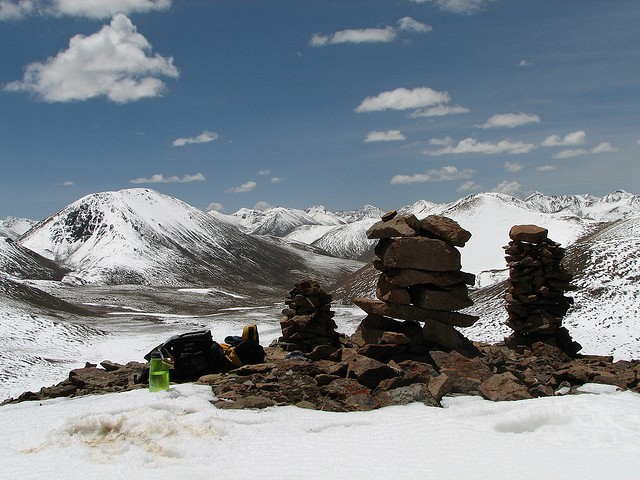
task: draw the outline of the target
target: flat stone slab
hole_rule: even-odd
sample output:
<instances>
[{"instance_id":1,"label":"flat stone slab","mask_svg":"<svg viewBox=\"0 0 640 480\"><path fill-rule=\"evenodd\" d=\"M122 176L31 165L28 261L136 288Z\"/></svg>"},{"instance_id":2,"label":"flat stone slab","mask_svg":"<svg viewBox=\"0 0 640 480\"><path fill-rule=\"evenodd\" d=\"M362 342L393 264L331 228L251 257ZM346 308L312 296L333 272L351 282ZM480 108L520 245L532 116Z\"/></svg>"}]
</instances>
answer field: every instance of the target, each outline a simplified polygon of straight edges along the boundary
<instances>
[{"instance_id":1,"label":"flat stone slab","mask_svg":"<svg viewBox=\"0 0 640 480\"><path fill-rule=\"evenodd\" d=\"M395 318L405 320L409 320L421 322L427 322L436 321L444 324L461 327L468 327L473 325L477 321L479 317L461 313L423 309L410 305L396 305L369 298L360 298L353 299L355 304L367 313L377 315Z\"/></svg>"},{"instance_id":2,"label":"flat stone slab","mask_svg":"<svg viewBox=\"0 0 640 480\"><path fill-rule=\"evenodd\" d=\"M454 285L460 283L471 285L475 285L475 275L471 273L463 272L459 270L435 272L408 268L409 269L393 269L386 272L386 277L389 282L399 287L408 287L416 285L428 284L442 287Z\"/></svg>"},{"instance_id":3,"label":"flat stone slab","mask_svg":"<svg viewBox=\"0 0 640 480\"><path fill-rule=\"evenodd\" d=\"M534 243L539 243L547 238L548 234L548 229L543 228L535 225L515 225L510 229L509 236L514 241Z\"/></svg>"},{"instance_id":4,"label":"flat stone slab","mask_svg":"<svg viewBox=\"0 0 640 480\"><path fill-rule=\"evenodd\" d=\"M367 230L366 234L368 239L377 239L399 237L412 237L417 235L417 231L409 225L412 223L416 226L417 220L413 217L407 221L407 218L402 216L396 216L388 220L378 221Z\"/></svg>"},{"instance_id":5,"label":"flat stone slab","mask_svg":"<svg viewBox=\"0 0 640 480\"><path fill-rule=\"evenodd\" d=\"M391 268L409 268L433 271L445 271L460 270L461 266L461 261L460 252L454 247L441 240L422 237L412 237L410 238L399 238L392 241L387 247L381 257L385 266Z\"/></svg>"}]
</instances>

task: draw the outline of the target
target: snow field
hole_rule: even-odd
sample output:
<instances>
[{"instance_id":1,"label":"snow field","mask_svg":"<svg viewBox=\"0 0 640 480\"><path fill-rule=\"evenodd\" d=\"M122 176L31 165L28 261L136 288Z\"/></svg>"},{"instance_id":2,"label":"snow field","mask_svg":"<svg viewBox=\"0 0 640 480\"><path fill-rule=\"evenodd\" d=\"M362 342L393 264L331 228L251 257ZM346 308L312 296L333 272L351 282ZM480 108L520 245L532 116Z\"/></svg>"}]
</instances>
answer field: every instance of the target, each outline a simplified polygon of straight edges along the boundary
<instances>
[{"instance_id":1,"label":"snow field","mask_svg":"<svg viewBox=\"0 0 640 480\"><path fill-rule=\"evenodd\" d=\"M599 386L584 389L597 393L513 402L492 403L477 397L448 397L442 409L417 404L349 414L314 411L290 407L274 407L263 410L219 410L208 402L213 398L209 387L190 384L172 386L171 391L154 393L143 390L80 398L30 402L0 408L0 419L6 432L0 439L0 470L5 478L135 478L142 479L174 476L182 478L269 479L389 478L412 479L509 479L514 478L595 479L608 478L620 480L637 478L640 461L637 448L640 437L640 395Z\"/></svg>"}]
</instances>

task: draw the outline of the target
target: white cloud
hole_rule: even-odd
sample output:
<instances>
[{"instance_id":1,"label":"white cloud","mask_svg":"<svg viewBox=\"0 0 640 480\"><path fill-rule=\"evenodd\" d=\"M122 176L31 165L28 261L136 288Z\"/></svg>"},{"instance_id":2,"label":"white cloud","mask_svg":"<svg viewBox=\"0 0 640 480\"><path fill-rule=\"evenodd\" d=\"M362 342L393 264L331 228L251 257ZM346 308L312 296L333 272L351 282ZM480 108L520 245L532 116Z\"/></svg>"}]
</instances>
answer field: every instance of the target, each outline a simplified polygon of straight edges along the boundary
<instances>
[{"instance_id":1,"label":"white cloud","mask_svg":"<svg viewBox=\"0 0 640 480\"><path fill-rule=\"evenodd\" d=\"M278 177L272 177L270 180L272 184L277 184L282 183L286 180L284 178Z\"/></svg>"},{"instance_id":2,"label":"white cloud","mask_svg":"<svg viewBox=\"0 0 640 480\"><path fill-rule=\"evenodd\" d=\"M161 95L165 86L158 76L178 77L179 73L171 57L163 57L157 54L151 55L152 47L143 35L139 34L129 18L122 14L116 14L109 25L105 25L100 31L90 36L78 35L71 38L68 49L60 52L56 57L50 57L43 63L35 62L27 66L22 81L14 81L4 86L5 90L30 92L48 102L60 102L84 100L95 97L104 96L117 103L124 103Z\"/></svg>"},{"instance_id":3,"label":"white cloud","mask_svg":"<svg viewBox=\"0 0 640 480\"><path fill-rule=\"evenodd\" d=\"M451 106L449 105L439 105L426 109L418 109L413 112L409 115L410 118L431 117L444 116L448 115L457 114L469 113L471 109L458 105Z\"/></svg>"},{"instance_id":4,"label":"white cloud","mask_svg":"<svg viewBox=\"0 0 640 480\"><path fill-rule=\"evenodd\" d=\"M184 137L178 138L173 142L173 146L179 147L184 146L188 144L198 144L211 142L216 140L220 136L216 133L211 131L203 131L202 133L194 137Z\"/></svg>"},{"instance_id":5,"label":"white cloud","mask_svg":"<svg viewBox=\"0 0 640 480\"><path fill-rule=\"evenodd\" d=\"M262 169L257 172L256 175L261 176L265 176L270 174L271 172L270 170L266 169Z\"/></svg>"},{"instance_id":6,"label":"white cloud","mask_svg":"<svg viewBox=\"0 0 640 480\"><path fill-rule=\"evenodd\" d=\"M586 133L580 129L579 131L572 132L562 137L558 135L552 135L548 137L543 141L541 145L547 147L566 146L583 145L586 141Z\"/></svg>"},{"instance_id":7,"label":"white cloud","mask_svg":"<svg viewBox=\"0 0 640 480\"><path fill-rule=\"evenodd\" d=\"M257 186L257 183L253 181L249 181L239 186L230 188L226 190L227 192L234 193L245 193L253 191Z\"/></svg>"},{"instance_id":8,"label":"white cloud","mask_svg":"<svg viewBox=\"0 0 640 480\"><path fill-rule=\"evenodd\" d=\"M483 124L478 127L486 129L493 128L513 128L532 123L539 123L541 118L537 115L533 115L522 112L516 114L512 113L494 115Z\"/></svg>"},{"instance_id":9,"label":"white cloud","mask_svg":"<svg viewBox=\"0 0 640 480\"><path fill-rule=\"evenodd\" d=\"M414 89L398 88L394 90L382 92L375 96L365 98L355 110L357 112L367 112L391 110L402 110L420 108L446 103L451 100L447 92L439 92L428 87L420 87Z\"/></svg>"},{"instance_id":10,"label":"white cloud","mask_svg":"<svg viewBox=\"0 0 640 480\"><path fill-rule=\"evenodd\" d=\"M406 139L400 130L389 130L385 132L381 131L370 131L364 141L365 143L374 142L402 141Z\"/></svg>"},{"instance_id":11,"label":"white cloud","mask_svg":"<svg viewBox=\"0 0 640 480\"><path fill-rule=\"evenodd\" d=\"M215 202L211 202L206 209L207 212L214 211L222 213L224 213L224 207L221 203Z\"/></svg>"},{"instance_id":12,"label":"white cloud","mask_svg":"<svg viewBox=\"0 0 640 480\"><path fill-rule=\"evenodd\" d=\"M513 173L521 171L524 167L524 164L516 162L513 163L509 162L505 162L504 166L507 171Z\"/></svg>"},{"instance_id":13,"label":"white cloud","mask_svg":"<svg viewBox=\"0 0 640 480\"><path fill-rule=\"evenodd\" d=\"M539 167L535 170L542 172L553 171L557 168L555 166L551 165L543 165Z\"/></svg>"},{"instance_id":14,"label":"white cloud","mask_svg":"<svg viewBox=\"0 0 640 480\"><path fill-rule=\"evenodd\" d=\"M470 180L465 182L456 189L456 191L461 193L473 191L477 191L481 190L482 187L473 181L471 180Z\"/></svg>"},{"instance_id":15,"label":"white cloud","mask_svg":"<svg viewBox=\"0 0 640 480\"><path fill-rule=\"evenodd\" d=\"M515 154L521 154L528 153L537 147L533 144L525 143L521 141L513 142L509 140L502 140L496 143L484 142L479 142L475 139L471 138L467 138L462 140L456 145L451 144L437 150L429 150L422 152L431 156L436 156L452 154L467 154L471 153L492 154L500 154L504 153Z\"/></svg>"},{"instance_id":16,"label":"white cloud","mask_svg":"<svg viewBox=\"0 0 640 480\"><path fill-rule=\"evenodd\" d=\"M520 61L518 65L520 67L530 67L534 64L524 59Z\"/></svg>"},{"instance_id":17,"label":"white cloud","mask_svg":"<svg viewBox=\"0 0 640 480\"><path fill-rule=\"evenodd\" d=\"M127 15L133 13L143 13L156 10L167 10L172 4L172 0L0 0L0 20L18 19L35 13L56 16L76 16L97 19L109 18L119 13Z\"/></svg>"},{"instance_id":18,"label":"white cloud","mask_svg":"<svg viewBox=\"0 0 640 480\"><path fill-rule=\"evenodd\" d=\"M588 150L579 148L581 149L566 149L556 153L551 158L558 159L566 159L590 154Z\"/></svg>"},{"instance_id":19,"label":"white cloud","mask_svg":"<svg viewBox=\"0 0 640 480\"><path fill-rule=\"evenodd\" d=\"M496 0L410 0L414 3L422 4L423 3L433 3L442 10L454 13L464 13L469 14L474 13L482 9L485 5Z\"/></svg>"},{"instance_id":20,"label":"white cloud","mask_svg":"<svg viewBox=\"0 0 640 480\"><path fill-rule=\"evenodd\" d=\"M432 145L441 146L450 145L453 143L453 139L451 137L447 136L448 137L440 138L433 138L429 140L429 144Z\"/></svg>"},{"instance_id":21,"label":"white cloud","mask_svg":"<svg viewBox=\"0 0 640 480\"><path fill-rule=\"evenodd\" d=\"M398 22L398 29L403 31L407 31L417 33L424 33L432 31L432 27L407 16L402 18Z\"/></svg>"},{"instance_id":22,"label":"white cloud","mask_svg":"<svg viewBox=\"0 0 640 480\"><path fill-rule=\"evenodd\" d=\"M36 1L31 0L20 0L16 1L8 0L0 0L0 20L12 20L21 18L30 14L34 11Z\"/></svg>"},{"instance_id":23,"label":"white cloud","mask_svg":"<svg viewBox=\"0 0 640 480\"><path fill-rule=\"evenodd\" d=\"M591 153L597 154L604 153L613 153L618 151L618 148L614 147L614 146L607 142L604 142L591 149Z\"/></svg>"},{"instance_id":24,"label":"white cloud","mask_svg":"<svg viewBox=\"0 0 640 480\"><path fill-rule=\"evenodd\" d=\"M143 177L130 180L130 183L134 184L151 183L189 183L199 181L204 181L206 180L203 174L198 173L193 175L184 175L183 177L175 176L166 177L162 174L155 174L148 178L143 178Z\"/></svg>"},{"instance_id":25,"label":"white cloud","mask_svg":"<svg viewBox=\"0 0 640 480\"><path fill-rule=\"evenodd\" d=\"M472 178L476 171L469 169L460 170L454 166L446 166L439 169L432 169L424 173L420 173L411 175L397 175L392 178L390 182L392 184L403 184L420 183L433 182L448 181Z\"/></svg>"},{"instance_id":26,"label":"white cloud","mask_svg":"<svg viewBox=\"0 0 640 480\"><path fill-rule=\"evenodd\" d=\"M265 201L260 201L256 203L253 208L256 210L265 211L273 207L272 206L272 205Z\"/></svg>"},{"instance_id":27,"label":"white cloud","mask_svg":"<svg viewBox=\"0 0 640 480\"><path fill-rule=\"evenodd\" d=\"M167 10L172 4L171 0L81 0L53 0L52 5L49 10L55 14L73 16L82 16L95 19L102 18L108 18L118 13L128 14L133 13L142 13L157 10Z\"/></svg>"},{"instance_id":28,"label":"white cloud","mask_svg":"<svg viewBox=\"0 0 640 480\"><path fill-rule=\"evenodd\" d=\"M322 47L327 45L351 43L353 44L370 43L387 43L392 42L398 37L398 32L419 33L426 33L432 30L432 27L416 20L410 17L404 17L397 21L398 27L388 26L381 28L347 29L328 35L314 34L309 42L312 47Z\"/></svg>"},{"instance_id":29,"label":"white cloud","mask_svg":"<svg viewBox=\"0 0 640 480\"><path fill-rule=\"evenodd\" d=\"M357 44L362 43L386 43L391 42L396 39L397 34L394 27L389 26L382 28L350 29L336 32L328 36L326 35L314 34L309 44L314 47L319 47L331 44L353 43Z\"/></svg>"},{"instance_id":30,"label":"white cloud","mask_svg":"<svg viewBox=\"0 0 640 480\"><path fill-rule=\"evenodd\" d=\"M75 184L76 183L70 180L66 180L68 181L63 182L62 186L74 186Z\"/></svg>"},{"instance_id":31,"label":"white cloud","mask_svg":"<svg viewBox=\"0 0 640 480\"><path fill-rule=\"evenodd\" d=\"M522 187L521 184L516 181L503 181L496 187L492 191L497 193L501 193L507 195L516 196L520 191Z\"/></svg>"}]
</instances>

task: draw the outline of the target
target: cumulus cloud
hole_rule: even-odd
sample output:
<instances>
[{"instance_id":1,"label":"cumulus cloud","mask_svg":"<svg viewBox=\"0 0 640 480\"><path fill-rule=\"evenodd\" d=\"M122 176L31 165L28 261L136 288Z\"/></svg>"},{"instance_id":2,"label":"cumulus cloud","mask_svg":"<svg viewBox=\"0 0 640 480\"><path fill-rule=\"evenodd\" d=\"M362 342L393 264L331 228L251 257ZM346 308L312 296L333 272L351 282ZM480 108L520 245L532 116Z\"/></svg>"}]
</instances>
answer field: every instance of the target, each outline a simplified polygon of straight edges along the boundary
<instances>
[{"instance_id":1,"label":"cumulus cloud","mask_svg":"<svg viewBox=\"0 0 640 480\"><path fill-rule=\"evenodd\" d=\"M20 0L16 1L12 0L0 0L0 20L12 20L21 18L30 14L34 11L36 2L33 0Z\"/></svg>"},{"instance_id":2,"label":"cumulus cloud","mask_svg":"<svg viewBox=\"0 0 640 480\"><path fill-rule=\"evenodd\" d=\"M411 175L396 175L391 179L390 183L394 185L401 184L423 183L432 182L451 181L455 180L472 178L476 171L469 169L460 170L454 166L445 166L439 169L431 169L424 173L419 173Z\"/></svg>"},{"instance_id":3,"label":"cumulus cloud","mask_svg":"<svg viewBox=\"0 0 640 480\"><path fill-rule=\"evenodd\" d=\"M594 147L589 150L583 148L575 149L566 149L556 153L551 158L558 159L564 159L587 155L592 154L613 153L618 151L618 148L612 145L608 142L603 142Z\"/></svg>"},{"instance_id":4,"label":"cumulus cloud","mask_svg":"<svg viewBox=\"0 0 640 480\"><path fill-rule=\"evenodd\" d=\"M451 145L453 144L453 140L451 137L447 136L448 137L440 138L433 138L429 140L429 144L431 145L440 146Z\"/></svg>"},{"instance_id":5,"label":"cumulus cloud","mask_svg":"<svg viewBox=\"0 0 640 480\"><path fill-rule=\"evenodd\" d=\"M510 162L505 162L504 166L507 171L513 173L521 171L524 167L524 164L515 162L514 163Z\"/></svg>"},{"instance_id":6,"label":"cumulus cloud","mask_svg":"<svg viewBox=\"0 0 640 480\"><path fill-rule=\"evenodd\" d=\"M540 119L538 115L533 115L522 112L516 114L512 113L494 115L481 125L478 126L483 129L498 128L513 128L532 123L539 123Z\"/></svg>"},{"instance_id":7,"label":"cumulus cloud","mask_svg":"<svg viewBox=\"0 0 640 480\"><path fill-rule=\"evenodd\" d=\"M400 130L389 130L385 132L383 131L370 131L364 141L365 143L376 142L401 141L406 139Z\"/></svg>"},{"instance_id":8,"label":"cumulus cloud","mask_svg":"<svg viewBox=\"0 0 640 480\"><path fill-rule=\"evenodd\" d=\"M432 31L432 27L416 20L411 17L407 16L402 18L397 22L399 30L412 32L417 33L424 33Z\"/></svg>"},{"instance_id":9,"label":"cumulus cloud","mask_svg":"<svg viewBox=\"0 0 640 480\"><path fill-rule=\"evenodd\" d=\"M613 153L618 151L618 148L614 146L607 142L604 142L591 149L591 153L597 154L604 153Z\"/></svg>"},{"instance_id":10,"label":"cumulus cloud","mask_svg":"<svg viewBox=\"0 0 640 480\"><path fill-rule=\"evenodd\" d=\"M518 64L519 67L530 67L534 64L528 61L523 59Z\"/></svg>"},{"instance_id":11,"label":"cumulus cloud","mask_svg":"<svg viewBox=\"0 0 640 480\"><path fill-rule=\"evenodd\" d=\"M556 167L552 165L541 165L543 166L539 166L536 170L540 172L543 172L552 171L556 169Z\"/></svg>"},{"instance_id":12,"label":"cumulus cloud","mask_svg":"<svg viewBox=\"0 0 640 480\"><path fill-rule=\"evenodd\" d=\"M267 169L263 169L256 172L256 175L261 176L265 176L270 174L271 172L271 171Z\"/></svg>"},{"instance_id":13,"label":"cumulus cloud","mask_svg":"<svg viewBox=\"0 0 640 480\"><path fill-rule=\"evenodd\" d=\"M386 91L374 96L365 98L355 110L357 112L369 112L391 110L403 110L420 108L432 106L449 102L450 98L447 92L440 92L428 87L421 87L413 89L400 88L390 91Z\"/></svg>"},{"instance_id":14,"label":"cumulus cloud","mask_svg":"<svg viewBox=\"0 0 640 480\"><path fill-rule=\"evenodd\" d=\"M486 5L496 0L410 0L414 3L422 4L423 3L433 3L441 10L455 13L472 14L482 9Z\"/></svg>"},{"instance_id":15,"label":"cumulus cloud","mask_svg":"<svg viewBox=\"0 0 640 480\"><path fill-rule=\"evenodd\" d=\"M537 147L533 144L525 143L521 141L502 140L496 143L484 142L479 142L475 139L471 138L467 138L460 141L457 145L451 144L436 150L429 150L422 152L431 156L436 156L452 154L468 154L472 153L491 154L501 154L505 153L512 154L523 154L528 153Z\"/></svg>"},{"instance_id":16,"label":"cumulus cloud","mask_svg":"<svg viewBox=\"0 0 640 480\"><path fill-rule=\"evenodd\" d=\"M178 77L179 73L171 57L163 57L158 54L152 55L152 46L124 14L116 14L109 25L105 25L100 31L90 36L76 35L70 40L68 49L60 52L57 56L48 58L45 62L35 62L27 66L22 80L5 85L5 90L17 92L25 90L48 102L80 101L95 97L104 96L117 103L124 103L161 95L166 87L158 76Z\"/></svg>"},{"instance_id":17,"label":"cumulus cloud","mask_svg":"<svg viewBox=\"0 0 640 480\"><path fill-rule=\"evenodd\" d=\"M437 106L425 109L418 109L413 112L409 115L410 118L431 117L445 116L447 115L469 113L471 109L458 105L437 105Z\"/></svg>"},{"instance_id":18,"label":"cumulus cloud","mask_svg":"<svg viewBox=\"0 0 640 480\"><path fill-rule=\"evenodd\" d=\"M522 187L520 183L516 181L503 181L496 187L492 191L497 193L501 193L507 195L516 196L520 191Z\"/></svg>"},{"instance_id":19,"label":"cumulus cloud","mask_svg":"<svg viewBox=\"0 0 640 480\"><path fill-rule=\"evenodd\" d=\"M278 177L272 177L270 180L272 184L277 184L282 183L286 180L284 178Z\"/></svg>"},{"instance_id":20,"label":"cumulus cloud","mask_svg":"<svg viewBox=\"0 0 640 480\"><path fill-rule=\"evenodd\" d=\"M482 187L473 181L471 180L470 180L465 182L456 189L456 191L461 193L481 190Z\"/></svg>"},{"instance_id":21,"label":"cumulus cloud","mask_svg":"<svg viewBox=\"0 0 640 480\"><path fill-rule=\"evenodd\" d=\"M551 158L558 159L564 159L571 158L590 154L588 150L580 148L581 149L566 149L556 153Z\"/></svg>"},{"instance_id":22,"label":"cumulus cloud","mask_svg":"<svg viewBox=\"0 0 640 480\"><path fill-rule=\"evenodd\" d=\"M42 0L0 0L0 20L18 19L35 13L54 16L75 16L96 19L109 18L119 13L127 15L133 13L143 13L156 10L165 10L171 7L172 0Z\"/></svg>"},{"instance_id":23,"label":"cumulus cloud","mask_svg":"<svg viewBox=\"0 0 640 480\"><path fill-rule=\"evenodd\" d=\"M234 193L245 193L253 191L257 186L257 183L253 181L249 181L239 186L230 188L226 190L227 192Z\"/></svg>"},{"instance_id":24,"label":"cumulus cloud","mask_svg":"<svg viewBox=\"0 0 640 480\"><path fill-rule=\"evenodd\" d=\"M272 205L265 201L260 201L256 203L253 208L256 210L265 211L273 207L272 206Z\"/></svg>"},{"instance_id":25,"label":"cumulus cloud","mask_svg":"<svg viewBox=\"0 0 640 480\"><path fill-rule=\"evenodd\" d=\"M219 136L218 134L212 131L203 131L202 133L194 137L184 137L178 138L173 141L173 146L180 147L184 146L188 144L198 144L211 142L216 140Z\"/></svg>"},{"instance_id":26,"label":"cumulus cloud","mask_svg":"<svg viewBox=\"0 0 640 480\"><path fill-rule=\"evenodd\" d=\"M134 184L153 183L189 183L199 181L204 181L206 180L203 174L197 173L193 175L188 174L183 176L184 177L174 176L166 177L162 174L155 174L148 178L143 177L130 180L130 183Z\"/></svg>"},{"instance_id":27,"label":"cumulus cloud","mask_svg":"<svg viewBox=\"0 0 640 480\"><path fill-rule=\"evenodd\" d=\"M328 35L318 34L314 34L309 42L312 47L322 47L328 45L351 43L353 44L370 43L387 43L392 42L398 37L398 32L419 33L425 33L431 31L432 27L416 20L410 17L404 17L397 21L397 27L389 26L381 28L347 29Z\"/></svg>"},{"instance_id":28,"label":"cumulus cloud","mask_svg":"<svg viewBox=\"0 0 640 480\"><path fill-rule=\"evenodd\" d=\"M213 211L221 213L225 213L224 206L220 203L216 202L212 202L207 206L206 211L209 212Z\"/></svg>"},{"instance_id":29,"label":"cumulus cloud","mask_svg":"<svg viewBox=\"0 0 640 480\"><path fill-rule=\"evenodd\" d=\"M581 130L572 132L562 137L558 135L553 135L549 136L543 141L541 145L547 147L566 146L583 145L586 141L586 133Z\"/></svg>"}]
</instances>

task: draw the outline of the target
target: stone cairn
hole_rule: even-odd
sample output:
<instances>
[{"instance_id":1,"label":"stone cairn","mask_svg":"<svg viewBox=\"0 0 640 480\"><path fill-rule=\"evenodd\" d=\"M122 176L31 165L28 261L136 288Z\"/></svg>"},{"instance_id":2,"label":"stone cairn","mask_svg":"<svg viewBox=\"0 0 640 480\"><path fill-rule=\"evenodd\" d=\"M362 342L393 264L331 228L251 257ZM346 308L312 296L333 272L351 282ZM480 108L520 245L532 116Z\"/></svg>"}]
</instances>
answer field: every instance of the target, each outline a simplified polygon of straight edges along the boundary
<instances>
[{"instance_id":1,"label":"stone cairn","mask_svg":"<svg viewBox=\"0 0 640 480\"><path fill-rule=\"evenodd\" d=\"M460 252L456 247L463 247L472 235L448 217L431 216L419 221L414 215L400 216L394 211L386 214L366 232L369 239L379 239L375 249L376 258L373 263L374 267L381 272L376 290L377 299L357 298L353 301L368 314L356 331L352 340L366 350L365 354L381 360L400 354L424 353L436 349L456 350L466 353L475 352L472 344L453 327L471 327L479 317L461 313L457 311L472 305L467 286L475 284L475 275L461 271Z\"/></svg>"},{"instance_id":2,"label":"stone cairn","mask_svg":"<svg viewBox=\"0 0 640 480\"><path fill-rule=\"evenodd\" d=\"M572 340L568 332L562 325L563 317L573 303L573 298L564 296L566 291L575 290L575 286L571 285L572 276L561 264L565 251L559 244L549 239L547 229L534 225L517 225L512 227L509 233L511 240L508 245L504 247L509 271L508 291L505 297L508 316L507 325L516 332L506 340L512 346L520 344L530 345L535 342L541 341L560 348L568 354L574 355L581 349L580 345Z\"/></svg>"},{"instance_id":3,"label":"stone cairn","mask_svg":"<svg viewBox=\"0 0 640 480\"><path fill-rule=\"evenodd\" d=\"M282 312L284 316L280 321L282 336L277 343L283 350L289 352L297 350L307 353L320 346L340 347L340 336L336 331L337 326L333 318L335 313L331 309L332 296L324 291L317 283L310 279L305 279L296 283L285 300L286 307Z\"/></svg>"}]
</instances>

